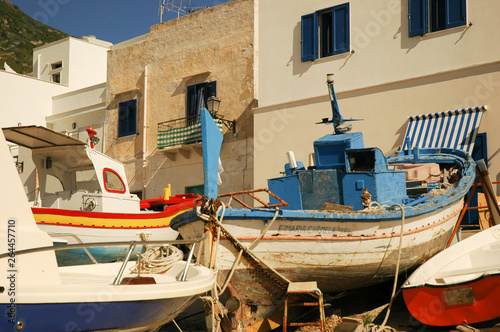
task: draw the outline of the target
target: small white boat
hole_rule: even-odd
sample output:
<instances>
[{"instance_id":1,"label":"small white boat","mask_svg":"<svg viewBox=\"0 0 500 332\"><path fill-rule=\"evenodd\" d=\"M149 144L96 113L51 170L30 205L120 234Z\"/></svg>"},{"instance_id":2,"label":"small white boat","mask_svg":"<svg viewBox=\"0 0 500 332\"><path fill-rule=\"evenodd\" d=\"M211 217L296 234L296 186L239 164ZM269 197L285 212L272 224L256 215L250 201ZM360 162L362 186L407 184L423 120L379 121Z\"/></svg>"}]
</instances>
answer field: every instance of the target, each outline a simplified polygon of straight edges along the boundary
<instances>
[{"instance_id":1,"label":"small white boat","mask_svg":"<svg viewBox=\"0 0 500 332\"><path fill-rule=\"evenodd\" d=\"M433 326L451 326L484 322L500 317L500 224L482 231L454 245L439 253L415 270L402 286L403 297L407 307L411 314L422 323Z\"/></svg>"},{"instance_id":2,"label":"small white boat","mask_svg":"<svg viewBox=\"0 0 500 332\"><path fill-rule=\"evenodd\" d=\"M173 319L202 294L212 289L215 281L214 271L182 260L171 263L171 268L163 273L154 273L143 270L140 277L136 272L130 272L130 268L135 266L135 262L97 264L77 266L58 267L51 237L37 226L7 146L3 133L0 133L0 181L3 185L0 189L0 269L3 273L0 284L0 331L5 332L14 331L33 332L48 331L52 332L75 331L156 331L159 327Z\"/></svg>"},{"instance_id":3,"label":"small white boat","mask_svg":"<svg viewBox=\"0 0 500 332\"><path fill-rule=\"evenodd\" d=\"M54 241L69 244L114 241L124 241L139 240L139 233L147 234L149 240L175 240L179 234L170 228L170 220L180 213L193 209L196 205L197 195L189 194L159 197L154 199L142 200L130 192L124 165L117 161L94 149L92 128L88 129L90 139L88 143L40 126L17 127L3 128L4 135L8 141L30 149L36 172L27 180L28 196L37 225L54 237ZM109 262L125 254L127 248L120 247L88 248L98 262ZM91 263L88 255L80 249L58 252L58 260L60 265Z\"/></svg>"}]
</instances>

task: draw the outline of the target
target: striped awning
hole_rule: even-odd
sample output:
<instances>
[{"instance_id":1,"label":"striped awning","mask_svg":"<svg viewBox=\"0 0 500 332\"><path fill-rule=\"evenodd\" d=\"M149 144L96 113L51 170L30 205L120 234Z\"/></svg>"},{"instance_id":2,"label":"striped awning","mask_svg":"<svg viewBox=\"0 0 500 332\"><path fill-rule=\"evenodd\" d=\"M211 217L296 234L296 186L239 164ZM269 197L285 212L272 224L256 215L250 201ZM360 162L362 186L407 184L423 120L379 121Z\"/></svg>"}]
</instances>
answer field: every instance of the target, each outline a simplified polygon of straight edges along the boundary
<instances>
[{"instance_id":1,"label":"striped awning","mask_svg":"<svg viewBox=\"0 0 500 332\"><path fill-rule=\"evenodd\" d=\"M408 150L414 147L427 148L437 148L444 147L464 150L471 154L473 149L475 140L486 106L470 108L409 117L409 121L403 145L403 150Z\"/></svg>"}]
</instances>

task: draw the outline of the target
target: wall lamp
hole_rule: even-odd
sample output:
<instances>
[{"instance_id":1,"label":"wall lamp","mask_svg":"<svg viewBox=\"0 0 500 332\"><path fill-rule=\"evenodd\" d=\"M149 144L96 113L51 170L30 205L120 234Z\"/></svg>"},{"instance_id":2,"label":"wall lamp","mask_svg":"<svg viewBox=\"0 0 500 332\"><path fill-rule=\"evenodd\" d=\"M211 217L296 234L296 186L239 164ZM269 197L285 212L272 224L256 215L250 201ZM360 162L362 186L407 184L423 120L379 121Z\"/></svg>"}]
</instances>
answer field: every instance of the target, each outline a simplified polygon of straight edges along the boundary
<instances>
[{"instance_id":1,"label":"wall lamp","mask_svg":"<svg viewBox=\"0 0 500 332\"><path fill-rule=\"evenodd\" d=\"M236 132L236 120L230 120L224 119L224 116L218 114L219 109L221 101L216 97L212 95L206 100L207 108L213 119L221 121L225 126L235 134Z\"/></svg>"}]
</instances>

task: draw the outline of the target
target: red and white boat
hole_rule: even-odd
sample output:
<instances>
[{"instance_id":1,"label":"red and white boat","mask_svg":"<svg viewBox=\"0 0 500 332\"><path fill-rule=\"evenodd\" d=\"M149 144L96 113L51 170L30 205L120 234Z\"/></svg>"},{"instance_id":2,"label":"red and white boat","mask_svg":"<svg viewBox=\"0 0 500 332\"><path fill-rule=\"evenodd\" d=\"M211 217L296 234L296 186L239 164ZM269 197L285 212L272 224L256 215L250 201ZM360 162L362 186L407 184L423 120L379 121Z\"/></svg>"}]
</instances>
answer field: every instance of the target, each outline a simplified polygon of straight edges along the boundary
<instances>
[{"instance_id":1,"label":"red and white boat","mask_svg":"<svg viewBox=\"0 0 500 332\"><path fill-rule=\"evenodd\" d=\"M419 267L407 280L402 287L403 297L409 311L415 318L426 325L437 326L451 326L484 322L500 317L500 224L482 231L450 247L436 255Z\"/></svg>"},{"instance_id":2,"label":"red and white boat","mask_svg":"<svg viewBox=\"0 0 500 332\"><path fill-rule=\"evenodd\" d=\"M36 170L24 182L36 221L39 227L53 236L55 242L61 242L70 244L80 242L84 243L139 240L141 232L150 240L174 240L179 234L169 227L171 219L180 213L188 211L196 205L197 195L192 194L178 195L171 197L162 197L141 201L137 195L130 193L124 165L117 161L94 149L92 137L94 133L89 127L90 143L85 142L40 126L3 128L3 132L8 141L30 149ZM108 252L112 249L125 252L126 248L109 248L89 248L98 262L105 262L116 258L119 252ZM78 258L91 262L87 255L67 250L64 257L58 257L60 264L72 264L79 263Z\"/></svg>"}]
</instances>

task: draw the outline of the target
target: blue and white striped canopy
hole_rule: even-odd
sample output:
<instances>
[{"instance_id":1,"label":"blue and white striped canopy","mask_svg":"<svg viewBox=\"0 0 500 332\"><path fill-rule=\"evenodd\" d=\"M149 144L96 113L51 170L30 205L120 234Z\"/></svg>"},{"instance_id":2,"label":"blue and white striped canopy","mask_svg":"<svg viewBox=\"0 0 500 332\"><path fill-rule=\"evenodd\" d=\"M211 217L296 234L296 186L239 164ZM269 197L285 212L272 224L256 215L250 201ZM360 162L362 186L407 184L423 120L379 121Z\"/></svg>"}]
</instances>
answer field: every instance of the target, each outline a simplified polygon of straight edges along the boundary
<instances>
[{"instance_id":1,"label":"blue and white striped canopy","mask_svg":"<svg viewBox=\"0 0 500 332\"><path fill-rule=\"evenodd\" d=\"M464 150L471 154L473 149L476 136L481 122L482 116L487 107L484 106L470 108L443 112L409 117L409 121L403 145L403 150L408 150L414 147L429 148L437 148L444 147Z\"/></svg>"}]
</instances>

